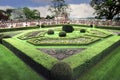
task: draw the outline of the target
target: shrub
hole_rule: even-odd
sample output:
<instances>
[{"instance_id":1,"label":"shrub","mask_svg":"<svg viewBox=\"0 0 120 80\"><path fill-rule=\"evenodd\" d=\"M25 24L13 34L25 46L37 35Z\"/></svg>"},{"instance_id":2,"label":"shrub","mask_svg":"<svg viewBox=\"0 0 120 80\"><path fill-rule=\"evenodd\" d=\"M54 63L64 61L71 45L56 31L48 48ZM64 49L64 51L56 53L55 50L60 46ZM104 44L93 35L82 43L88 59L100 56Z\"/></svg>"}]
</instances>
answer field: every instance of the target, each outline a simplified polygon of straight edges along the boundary
<instances>
[{"instance_id":1,"label":"shrub","mask_svg":"<svg viewBox=\"0 0 120 80\"><path fill-rule=\"evenodd\" d=\"M85 33L86 31L86 29L82 29L81 28L80 33Z\"/></svg>"},{"instance_id":2,"label":"shrub","mask_svg":"<svg viewBox=\"0 0 120 80\"><path fill-rule=\"evenodd\" d=\"M47 34L52 35L50 34L54 34L54 30L50 29L47 31Z\"/></svg>"},{"instance_id":3,"label":"shrub","mask_svg":"<svg viewBox=\"0 0 120 80\"><path fill-rule=\"evenodd\" d=\"M59 37L66 37L66 32L65 31L61 31L60 33L59 31Z\"/></svg>"},{"instance_id":4,"label":"shrub","mask_svg":"<svg viewBox=\"0 0 120 80\"><path fill-rule=\"evenodd\" d=\"M35 26L40 27L39 23L38 25Z\"/></svg>"},{"instance_id":5,"label":"shrub","mask_svg":"<svg viewBox=\"0 0 120 80\"><path fill-rule=\"evenodd\" d=\"M70 33L74 31L74 29L72 25L64 25L62 28L62 30L68 33Z\"/></svg>"},{"instance_id":6,"label":"shrub","mask_svg":"<svg viewBox=\"0 0 120 80\"><path fill-rule=\"evenodd\" d=\"M63 62L59 62L57 63L52 67L51 72L51 80L72 80L72 69L71 68L67 63Z\"/></svg>"},{"instance_id":7,"label":"shrub","mask_svg":"<svg viewBox=\"0 0 120 80\"><path fill-rule=\"evenodd\" d=\"M91 23L90 27L93 28L93 25Z\"/></svg>"},{"instance_id":8,"label":"shrub","mask_svg":"<svg viewBox=\"0 0 120 80\"><path fill-rule=\"evenodd\" d=\"M11 38L11 36L3 34L0 34L0 43L2 43L2 39L5 38Z\"/></svg>"},{"instance_id":9,"label":"shrub","mask_svg":"<svg viewBox=\"0 0 120 80\"><path fill-rule=\"evenodd\" d=\"M43 24L41 24L41 28L45 28L45 25Z\"/></svg>"}]
</instances>

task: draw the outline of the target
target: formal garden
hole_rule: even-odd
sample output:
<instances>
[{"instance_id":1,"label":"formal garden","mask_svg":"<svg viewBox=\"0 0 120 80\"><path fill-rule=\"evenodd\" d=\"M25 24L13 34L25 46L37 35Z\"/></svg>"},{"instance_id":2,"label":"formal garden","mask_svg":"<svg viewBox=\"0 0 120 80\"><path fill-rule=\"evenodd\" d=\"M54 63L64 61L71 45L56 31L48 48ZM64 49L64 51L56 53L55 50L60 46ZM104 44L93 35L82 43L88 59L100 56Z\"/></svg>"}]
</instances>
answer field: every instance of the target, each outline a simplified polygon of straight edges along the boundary
<instances>
[{"instance_id":1,"label":"formal garden","mask_svg":"<svg viewBox=\"0 0 120 80\"><path fill-rule=\"evenodd\" d=\"M108 76L108 72L111 76L113 74L109 71L113 69L115 66L115 70L119 69L114 62L118 63L119 60L114 60L120 57L116 56L120 54L117 53L120 53L119 49L120 41L120 28L118 27L113 27L111 30L111 27L103 27L90 25L82 26L84 25L67 24L63 25L41 25L41 28L39 25L31 27L13 28L4 29L0 29L1 33L0 34L0 52L5 54L0 54L1 58L0 61L2 61L0 69L0 73L2 76L0 79L4 80L4 76L11 74L7 77L5 79L10 80L12 75L15 78L11 80L19 80L23 79L28 80L86 80L91 79L95 80L99 78L103 80L106 80ZM116 80L120 76L115 75L114 79ZM3 68L6 68L6 71L3 71ZM97 75L95 74L99 74L93 78L92 76ZM107 70L102 70L102 69L106 69ZM109 63L106 62L108 61ZM108 67L109 69L106 68ZM99 77L102 76L104 77Z\"/></svg>"}]
</instances>

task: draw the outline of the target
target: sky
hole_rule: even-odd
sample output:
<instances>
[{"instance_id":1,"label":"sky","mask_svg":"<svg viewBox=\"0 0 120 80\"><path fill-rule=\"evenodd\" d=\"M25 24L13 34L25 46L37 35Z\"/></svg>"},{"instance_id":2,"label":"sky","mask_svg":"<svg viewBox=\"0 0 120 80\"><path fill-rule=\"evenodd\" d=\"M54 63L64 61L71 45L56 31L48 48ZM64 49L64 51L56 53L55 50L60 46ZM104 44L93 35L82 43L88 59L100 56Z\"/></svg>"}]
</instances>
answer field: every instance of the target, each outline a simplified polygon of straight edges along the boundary
<instances>
[{"instance_id":1,"label":"sky","mask_svg":"<svg viewBox=\"0 0 120 80\"><path fill-rule=\"evenodd\" d=\"M47 11L49 10L48 9L50 4L50 0L0 0L0 9L15 8L17 8L28 7L32 9L36 9L40 11L42 17L44 17L49 14L51 13ZM90 0L65 0L68 5L69 3L71 10L70 17L75 18L82 18L93 17L94 15L93 16L94 10L89 4Z\"/></svg>"}]
</instances>

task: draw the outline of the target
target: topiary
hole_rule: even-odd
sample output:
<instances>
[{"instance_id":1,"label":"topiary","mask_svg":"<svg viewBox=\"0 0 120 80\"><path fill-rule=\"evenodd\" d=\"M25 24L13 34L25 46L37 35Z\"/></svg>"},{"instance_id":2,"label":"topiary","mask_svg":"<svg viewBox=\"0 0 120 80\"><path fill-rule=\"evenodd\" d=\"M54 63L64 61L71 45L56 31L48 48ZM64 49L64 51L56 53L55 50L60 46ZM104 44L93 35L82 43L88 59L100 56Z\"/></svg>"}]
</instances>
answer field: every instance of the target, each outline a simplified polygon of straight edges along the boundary
<instances>
[{"instance_id":1,"label":"topiary","mask_svg":"<svg viewBox=\"0 0 120 80\"><path fill-rule=\"evenodd\" d=\"M63 62L59 62L57 63L52 67L51 72L51 80L72 80L72 69L71 68L67 63Z\"/></svg>"},{"instance_id":2,"label":"topiary","mask_svg":"<svg viewBox=\"0 0 120 80\"><path fill-rule=\"evenodd\" d=\"M40 27L39 23L38 25L35 26Z\"/></svg>"},{"instance_id":3,"label":"topiary","mask_svg":"<svg viewBox=\"0 0 120 80\"><path fill-rule=\"evenodd\" d=\"M62 30L68 33L70 33L74 31L74 29L72 25L63 25Z\"/></svg>"},{"instance_id":4,"label":"topiary","mask_svg":"<svg viewBox=\"0 0 120 80\"><path fill-rule=\"evenodd\" d=\"M66 37L66 32L65 31L61 31L60 33L59 31L59 37Z\"/></svg>"},{"instance_id":5,"label":"topiary","mask_svg":"<svg viewBox=\"0 0 120 80\"><path fill-rule=\"evenodd\" d=\"M45 28L45 25L43 24L41 24L41 28Z\"/></svg>"},{"instance_id":6,"label":"topiary","mask_svg":"<svg viewBox=\"0 0 120 80\"><path fill-rule=\"evenodd\" d=\"M90 27L93 28L93 25L91 23Z\"/></svg>"},{"instance_id":7,"label":"topiary","mask_svg":"<svg viewBox=\"0 0 120 80\"><path fill-rule=\"evenodd\" d=\"M50 35L54 34L54 30L50 29L47 31L48 36L49 35Z\"/></svg>"},{"instance_id":8,"label":"topiary","mask_svg":"<svg viewBox=\"0 0 120 80\"><path fill-rule=\"evenodd\" d=\"M82 29L81 28L80 33L85 33L86 31L86 29Z\"/></svg>"}]
</instances>

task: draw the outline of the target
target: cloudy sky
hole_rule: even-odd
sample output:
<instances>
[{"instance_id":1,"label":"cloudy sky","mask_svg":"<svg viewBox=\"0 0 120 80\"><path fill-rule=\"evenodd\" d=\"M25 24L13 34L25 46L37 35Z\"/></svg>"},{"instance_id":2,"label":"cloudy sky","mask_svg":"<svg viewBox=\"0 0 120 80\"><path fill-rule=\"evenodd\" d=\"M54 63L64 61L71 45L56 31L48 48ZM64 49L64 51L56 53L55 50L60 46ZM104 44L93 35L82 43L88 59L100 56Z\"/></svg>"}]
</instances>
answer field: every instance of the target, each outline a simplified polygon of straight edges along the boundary
<instances>
[{"instance_id":1,"label":"cloudy sky","mask_svg":"<svg viewBox=\"0 0 120 80\"><path fill-rule=\"evenodd\" d=\"M49 15L48 9L50 4L50 0L0 0L0 9L13 8L17 8L28 7L32 9L36 9L40 11L41 12L41 16L43 16L43 17L47 15L48 13ZM93 17L94 15L93 16L94 10L89 4L90 0L65 0L67 4L68 2L69 6L70 4L71 10L70 16L74 18L82 18Z\"/></svg>"}]
</instances>

